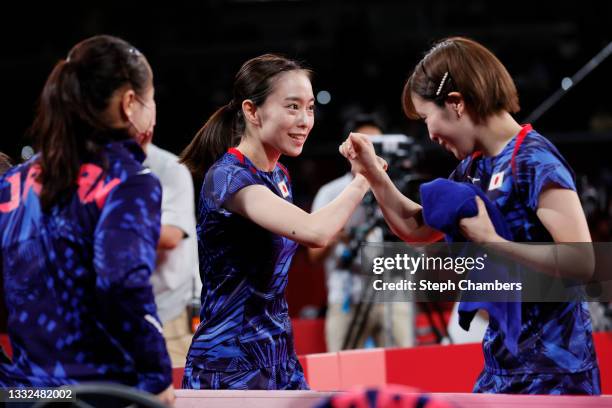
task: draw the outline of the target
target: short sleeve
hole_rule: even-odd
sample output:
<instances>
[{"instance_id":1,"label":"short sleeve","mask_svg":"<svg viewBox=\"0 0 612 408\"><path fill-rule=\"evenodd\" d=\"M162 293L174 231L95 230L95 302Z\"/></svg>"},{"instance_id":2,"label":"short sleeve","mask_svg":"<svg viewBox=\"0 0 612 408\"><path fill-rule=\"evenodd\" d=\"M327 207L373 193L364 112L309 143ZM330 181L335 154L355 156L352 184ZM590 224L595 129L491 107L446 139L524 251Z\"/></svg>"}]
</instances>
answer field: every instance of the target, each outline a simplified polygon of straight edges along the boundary
<instances>
[{"instance_id":1,"label":"short sleeve","mask_svg":"<svg viewBox=\"0 0 612 408\"><path fill-rule=\"evenodd\" d=\"M538 209L540 195L546 188L552 185L565 189L576 191L573 171L567 162L554 146L549 143L540 143L534 146L530 146L523 152L519 152L516 157L517 169L517 180L520 190L526 193L527 206L534 211Z\"/></svg>"},{"instance_id":2,"label":"short sleeve","mask_svg":"<svg viewBox=\"0 0 612 408\"><path fill-rule=\"evenodd\" d=\"M220 164L212 167L206 175L204 182L204 192L207 205L217 210L222 209L227 201L233 197L236 193L245 187L252 185L263 185L264 183L252 172L248 169L237 165L229 164Z\"/></svg>"}]
</instances>

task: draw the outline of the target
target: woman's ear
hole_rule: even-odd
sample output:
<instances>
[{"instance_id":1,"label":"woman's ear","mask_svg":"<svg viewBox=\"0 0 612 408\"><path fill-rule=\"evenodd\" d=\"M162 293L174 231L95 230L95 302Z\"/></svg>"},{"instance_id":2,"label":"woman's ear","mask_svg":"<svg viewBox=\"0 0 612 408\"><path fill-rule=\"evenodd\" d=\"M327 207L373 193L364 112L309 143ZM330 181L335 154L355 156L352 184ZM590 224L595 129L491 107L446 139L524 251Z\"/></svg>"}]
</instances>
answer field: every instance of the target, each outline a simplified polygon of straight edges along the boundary
<instances>
[{"instance_id":1,"label":"woman's ear","mask_svg":"<svg viewBox=\"0 0 612 408\"><path fill-rule=\"evenodd\" d=\"M120 101L120 112L123 119L129 121L134 112L134 105L136 101L136 95L133 89L129 89L125 90L121 96Z\"/></svg>"},{"instance_id":2,"label":"woman's ear","mask_svg":"<svg viewBox=\"0 0 612 408\"><path fill-rule=\"evenodd\" d=\"M255 126L259 126L260 122L259 117L257 113L257 106L249 98L243 101L241 106L244 118L246 122L250 123Z\"/></svg>"},{"instance_id":3,"label":"woman's ear","mask_svg":"<svg viewBox=\"0 0 612 408\"><path fill-rule=\"evenodd\" d=\"M134 112L136 97L134 90L126 86L115 91L111 97L105 112L105 117L111 125L112 127L119 128L123 128L128 125Z\"/></svg>"},{"instance_id":4,"label":"woman's ear","mask_svg":"<svg viewBox=\"0 0 612 408\"><path fill-rule=\"evenodd\" d=\"M448 94L444 104L448 105L454 112L459 120L465 112L465 102L463 97L460 92L453 91Z\"/></svg>"}]
</instances>

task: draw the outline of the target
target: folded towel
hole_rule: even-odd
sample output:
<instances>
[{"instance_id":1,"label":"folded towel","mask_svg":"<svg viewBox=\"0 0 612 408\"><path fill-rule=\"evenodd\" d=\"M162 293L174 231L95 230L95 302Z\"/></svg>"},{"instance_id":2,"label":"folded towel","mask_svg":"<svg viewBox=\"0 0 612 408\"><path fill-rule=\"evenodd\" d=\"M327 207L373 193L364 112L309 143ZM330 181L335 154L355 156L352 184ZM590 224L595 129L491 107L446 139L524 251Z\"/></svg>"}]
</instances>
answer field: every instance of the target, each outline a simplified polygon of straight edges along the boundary
<instances>
[{"instance_id":1,"label":"folded towel","mask_svg":"<svg viewBox=\"0 0 612 408\"><path fill-rule=\"evenodd\" d=\"M480 197L483 201L496 232L502 237L509 240L513 239L512 234L497 206L491 201L479 187L469 183L461 183L443 179L437 179L431 182L422 184L420 188L424 219L427 225L444 233L448 243L468 241L460 232L459 221L463 218L475 217L478 213L478 208L475 200L476 196ZM485 309L504 334L504 343L511 353L516 355L518 351L518 339L522 322L520 291L515 294L509 293L506 298L508 302L478 302L465 300L478 297L478 292L470 292L469 295L462 293L459 309L459 323L462 328L467 331L474 316L478 309ZM490 282L496 279L502 282L508 282L511 272L508 265L495 262L493 258L489 257L483 270L473 269L469 275L470 280L476 282L483 281Z\"/></svg>"}]
</instances>

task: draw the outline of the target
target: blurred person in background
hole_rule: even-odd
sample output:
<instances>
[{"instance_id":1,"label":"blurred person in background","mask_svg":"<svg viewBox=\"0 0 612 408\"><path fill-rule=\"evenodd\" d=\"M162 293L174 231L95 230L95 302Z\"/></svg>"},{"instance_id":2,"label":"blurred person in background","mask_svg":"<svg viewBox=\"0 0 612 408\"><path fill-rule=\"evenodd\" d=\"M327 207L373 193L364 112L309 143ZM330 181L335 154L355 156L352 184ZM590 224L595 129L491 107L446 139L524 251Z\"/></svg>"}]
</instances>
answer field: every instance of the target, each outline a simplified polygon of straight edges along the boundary
<instances>
[{"instance_id":1,"label":"blurred person in background","mask_svg":"<svg viewBox=\"0 0 612 408\"><path fill-rule=\"evenodd\" d=\"M187 354L192 338L192 300L201 292L197 254L197 245L193 181L189 171L174 154L160 148L152 143L143 146L147 156L144 163L160 181L162 189L161 218L160 238L157 249L156 267L151 279L155 296L158 313L162 323L167 349L174 367L184 367Z\"/></svg>"}]
</instances>

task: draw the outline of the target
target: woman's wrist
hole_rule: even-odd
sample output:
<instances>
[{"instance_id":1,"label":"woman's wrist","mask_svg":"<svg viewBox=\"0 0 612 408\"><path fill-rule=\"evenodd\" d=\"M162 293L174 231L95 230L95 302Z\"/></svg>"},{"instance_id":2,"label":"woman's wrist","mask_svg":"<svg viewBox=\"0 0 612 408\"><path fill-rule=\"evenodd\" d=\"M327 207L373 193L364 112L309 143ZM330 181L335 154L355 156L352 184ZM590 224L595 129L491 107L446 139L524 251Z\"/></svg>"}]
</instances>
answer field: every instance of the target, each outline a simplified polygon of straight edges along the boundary
<instances>
[{"instance_id":1,"label":"woman's wrist","mask_svg":"<svg viewBox=\"0 0 612 408\"><path fill-rule=\"evenodd\" d=\"M355 173L353 182L356 188L358 188L364 195L370 187L370 185L368 181L365 176L360 173Z\"/></svg>"},{"instance_id":2,"label":"woman's wrist","mask_svg":"<svg viewBox=\"0 0 612 408\"><path fill-rule=\"evenodd\" d=\"M371 186L378 185L384 183L384 179L386 174L386 171L381 168L376 168L364 174L364 176L367 180L370 185Z\"/></svg>"},{"instance_id":3,"label":"woman's wrist","mask_svg":"<svg viewBox=\"0 0 612 408\"><path fill-rule=\"evenodd\" d=\"M498 244L501 244L511 242L511 241L505 239L499 235L498 234L494 234L481 243L482 244L486 246L488 244L495 246Z\"/></svg>"}]
</instances>

